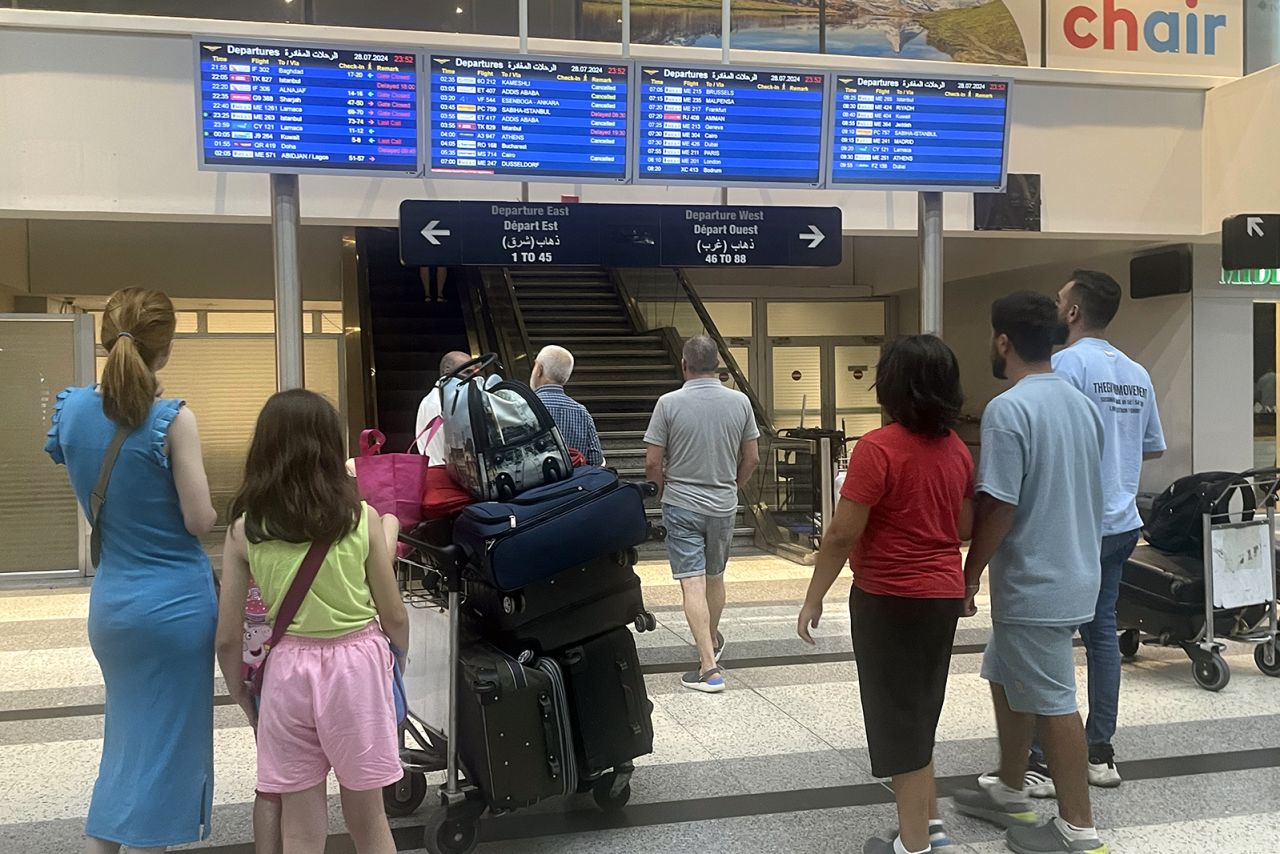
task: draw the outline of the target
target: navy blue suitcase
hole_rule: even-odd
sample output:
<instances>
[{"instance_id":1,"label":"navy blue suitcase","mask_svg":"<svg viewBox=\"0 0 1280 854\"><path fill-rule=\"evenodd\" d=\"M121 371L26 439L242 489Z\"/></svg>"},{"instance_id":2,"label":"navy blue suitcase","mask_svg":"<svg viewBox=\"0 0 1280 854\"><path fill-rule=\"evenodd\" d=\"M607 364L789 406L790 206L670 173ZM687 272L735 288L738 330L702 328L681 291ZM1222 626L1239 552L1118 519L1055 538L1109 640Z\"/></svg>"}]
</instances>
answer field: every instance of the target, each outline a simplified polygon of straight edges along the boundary
<instances>
[{"instance_id":1,"label":"navy blue suitcase","mask_svg":"<svg viewBox=\"0 0 1280 854\"><path fill-rule=\"evenodd\" d=\"M645 485L619 481L615 472L595 467L580 467L569 479L533 489L507 502L484 502L465 507L453 526L453 540L468 556L468 572L476 579L506 593L516 591L564 571L583 566L607 555L623 553L648 539L648 524L644 510Z\"/></svg>"}]
</instances>

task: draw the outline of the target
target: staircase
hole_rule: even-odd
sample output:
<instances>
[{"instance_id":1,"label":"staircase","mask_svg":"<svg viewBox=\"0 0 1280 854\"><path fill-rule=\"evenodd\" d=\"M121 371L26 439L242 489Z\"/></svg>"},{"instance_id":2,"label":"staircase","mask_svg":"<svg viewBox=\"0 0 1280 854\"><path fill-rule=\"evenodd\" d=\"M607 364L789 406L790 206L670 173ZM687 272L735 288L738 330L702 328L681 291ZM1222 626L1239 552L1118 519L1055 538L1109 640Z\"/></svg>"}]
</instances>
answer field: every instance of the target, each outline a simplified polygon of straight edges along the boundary
<instances>
[{"instance_id":1,"label":"staircase","mask_svg":"<svg viewBox=\"0 0 1280 854\"><path fill-rule=\"evenodd\" d=\"M507 270L533 353L552 343L572 351L576 364L567 392L586 407L595 420L608 466L617 469L622 479L643 480L645 473L644 433L659 396L682 386L682 375L661 334L638 331L618 286L603 268L511 268ZM756 554L752 531L740 509L735 533L734 554ZM641 558L660 559L666 556L665 546L651 541L641 548ZM660 519L661 511L655 498L646 512L656 524Z\"/></svg>"},{"instance_id":2,"label":"staircase","mask_svg":"<svg viewBox=\"0 0 1280 854\"><path fill-rule=\"evenodd\" d=\"M418 406L438 378L438 366L445 353L454 350L468 351L469 346L466 326L457 290L464 285L456 270L445 288L445 302L429 303L417 268L405 268L400 263L397 231L388 229L360 229L361 258L366 270L369 289L378 427L387 437L387 451L399 453L406 451L415 440L415 425Z\"/></svg>"}]
</instances>

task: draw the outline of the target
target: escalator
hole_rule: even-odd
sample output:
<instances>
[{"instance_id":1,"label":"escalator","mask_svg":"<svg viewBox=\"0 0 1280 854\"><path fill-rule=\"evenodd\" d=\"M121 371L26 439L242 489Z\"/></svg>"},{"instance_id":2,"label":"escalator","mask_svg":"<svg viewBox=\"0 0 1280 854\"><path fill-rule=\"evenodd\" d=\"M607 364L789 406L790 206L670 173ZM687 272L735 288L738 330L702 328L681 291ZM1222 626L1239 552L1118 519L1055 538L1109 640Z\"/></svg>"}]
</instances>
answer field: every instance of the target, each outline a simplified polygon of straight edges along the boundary
<instances>
[{"instance_id":1,"label":"escalator","mask_svg":"<svg viewBox=\"0 0 1280 854\"><path fill-rule=\"evenodd\" d=\"M397 230L367 228L357 232L357 249L361 271L367 282L368 314L371 321L372 367L376 405L376 426L387 436L387 451L403 452L414 442L417 407L438 378L438 366L444 354L453 350L468 351L470 345L463 307L462 270L451 270L439 301L429 301L418 268L406 268L400 264Z\"/></svg>"}]
</instances>

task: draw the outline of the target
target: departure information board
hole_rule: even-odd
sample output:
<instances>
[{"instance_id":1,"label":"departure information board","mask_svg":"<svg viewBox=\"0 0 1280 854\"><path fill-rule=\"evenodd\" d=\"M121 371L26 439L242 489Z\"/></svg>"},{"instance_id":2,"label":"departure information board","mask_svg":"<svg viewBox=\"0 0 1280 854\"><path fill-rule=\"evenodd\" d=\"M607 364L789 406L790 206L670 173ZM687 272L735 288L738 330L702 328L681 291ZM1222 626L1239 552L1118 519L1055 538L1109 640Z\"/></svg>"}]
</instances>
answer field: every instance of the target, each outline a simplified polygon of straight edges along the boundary
<instances>
[{"instance_id":1,"label":"departure information board","mask_svg":"<svg viewBox=\"0 0 1280 854\"><path fill-rule=\"evenodd\" d=\"M831 184L886 186L913 189L1001 190L1004 186L1005 175L1009 85L1007 81L940 79L839 74L835 83Z\"/></svg>"},{"instance_id":2,"label":"departure information board","mask_svg":"<svg viewBox=\"0 0 1280 854\"><path fill-rule=\"evenodd\" d=\"M197 41L201 167L257 170L279 172L320 170L415 174L420 171L418 128L418 57L413 52L322 47L279 43L235 43L202 39Z\"/></svg>"},{"instance_id":3,"label":"departure information board","mask_svg":"<svg viewBox=\"0 0 1280 854\"><path fill-rule=\"evenodd\" d=\"M637 180L667 182L697 181L720 184L742 182L769 185L819 186L822 181L822 158L825 74L799 71L645 65L639 71Z\"/></svg>"},{"instance_id":4,"label":"departure information board","mask_svg":"<svg viewBox=\"0 0 1280 854\"><path fill-rule=\"evenodd\" d=\"M628 178L629 63L517 56L485 57L433 55L430 60L430 171L513 177L529 180L562 178L623 182Z\"/></svg>"}]
</instances>

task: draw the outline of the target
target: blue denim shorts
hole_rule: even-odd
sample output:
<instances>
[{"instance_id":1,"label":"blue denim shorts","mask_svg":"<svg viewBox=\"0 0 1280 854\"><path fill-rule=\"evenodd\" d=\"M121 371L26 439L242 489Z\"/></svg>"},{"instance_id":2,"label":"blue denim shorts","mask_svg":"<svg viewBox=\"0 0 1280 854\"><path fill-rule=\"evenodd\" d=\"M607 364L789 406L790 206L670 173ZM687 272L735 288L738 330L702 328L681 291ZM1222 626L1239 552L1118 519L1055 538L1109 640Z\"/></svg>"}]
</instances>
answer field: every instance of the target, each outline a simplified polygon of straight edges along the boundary
<instances>
[{"instance_id":1,"label":"blue denim shorts","mask_svg":"<svg viewBox=\"0 0 1280 854\"><path fill-rule=\"evenodd\" d=\"M663 521L667 531L666 541L673 577L679 579L708 575L717 577L725 572L734 535L735 516L714 516L663 504Z\"/></svg>"},{"instance_id":2,"label":"blue denim shorts","mask_svg":"<svg viewBox=\"0 0 1280 854\"><path fill-rule=\"evenodd\" d=\"M1078 711L1073 643L1076 626L1023 625L997 622L993 624L991 637L986 648L981 673L983 679L1003 687L1012 710L1019 713L1047 716L1069 715Z\"/></svg>"}]
</instances>

